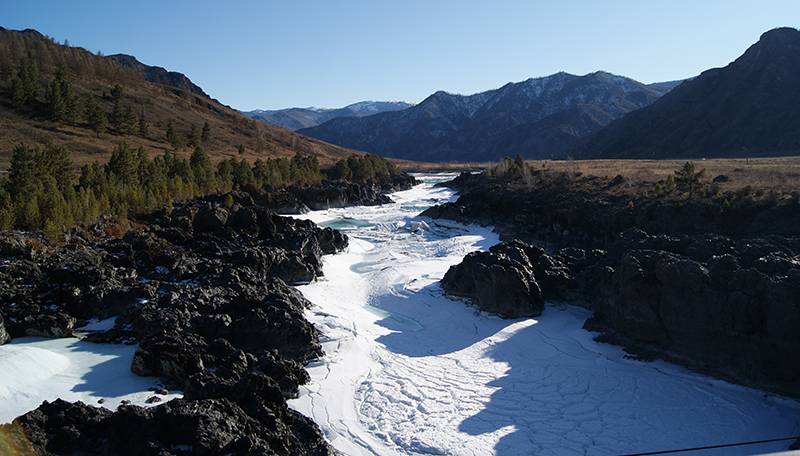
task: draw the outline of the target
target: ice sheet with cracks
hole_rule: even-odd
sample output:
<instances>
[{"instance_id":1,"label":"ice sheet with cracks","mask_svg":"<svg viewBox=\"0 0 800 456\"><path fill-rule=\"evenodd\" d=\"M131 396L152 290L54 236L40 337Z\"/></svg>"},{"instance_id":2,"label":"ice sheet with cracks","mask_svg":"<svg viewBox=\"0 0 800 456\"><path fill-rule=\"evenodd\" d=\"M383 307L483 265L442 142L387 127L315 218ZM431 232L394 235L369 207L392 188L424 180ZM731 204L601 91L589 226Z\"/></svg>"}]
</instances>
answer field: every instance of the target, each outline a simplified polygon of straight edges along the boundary
<instances>
[{"instance_id":1,"label":"ice sheet with cracks","mask_svg":"<svg viewBox=\"0 0 800 456\"><path fill-rule=\"evenodd\" d=\"M468 252L485 249L500 241L491 230L417 217L426 206L455 198L450 190L431 187L432 177L426 184L392 195L395 204L314 212L306 216L320 224L338 227L352 238L347 252L325 258L323 279L299 288L315 306L306 316L323 332L325 357L308 366L313 380L290 405L315 420L336 449L347 455L416 455L421 454L496 455L607 455L663 450L784 437L799 434L800 404L796 401L697 375L663 361L643 362L626 358L621 348L596 343L582 325L589 314L587 310L563 304L549 304L539 319L505 320L478 312L463 302L444 297L437 281ZM785 449L791 441L731 448L694 454L757 454Z\"/></svg>"}]
</instances>

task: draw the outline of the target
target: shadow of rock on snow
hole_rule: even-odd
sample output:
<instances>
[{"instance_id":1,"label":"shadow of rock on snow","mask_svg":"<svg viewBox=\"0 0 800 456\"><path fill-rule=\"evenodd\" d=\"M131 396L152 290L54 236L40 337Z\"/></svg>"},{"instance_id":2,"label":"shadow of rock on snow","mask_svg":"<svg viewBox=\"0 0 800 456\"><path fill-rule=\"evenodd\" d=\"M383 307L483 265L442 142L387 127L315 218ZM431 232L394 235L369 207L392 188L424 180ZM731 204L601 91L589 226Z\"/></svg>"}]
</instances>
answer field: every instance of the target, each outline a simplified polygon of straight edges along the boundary
<instances>
[{"instance_id":1,"label":"shadow of rock on snow","mask_svg":"<svg viewBox=\"0 0 800 456\"><path fill-rule=\"evenodd\" d=\"M629 359L619 347L592 342L593 335L580 327L589 312L572 307L560 308L549 306L536 324L527 325L486 352L486 356L496 362L508 363L508 370L504 375L488 383L495 391L483 409L461 422L458 430L473 436L498 432L501 436L494 449L496 454L609 454L666 450L783 437L790 434L800 416L796 407L785 416L775 411L783 399L764 395L762 392L689 373L682 368L661 361L647 362ZM701 454L753 454L784 449L784 442L770 444Z\"/></svg>"}]
</instances>

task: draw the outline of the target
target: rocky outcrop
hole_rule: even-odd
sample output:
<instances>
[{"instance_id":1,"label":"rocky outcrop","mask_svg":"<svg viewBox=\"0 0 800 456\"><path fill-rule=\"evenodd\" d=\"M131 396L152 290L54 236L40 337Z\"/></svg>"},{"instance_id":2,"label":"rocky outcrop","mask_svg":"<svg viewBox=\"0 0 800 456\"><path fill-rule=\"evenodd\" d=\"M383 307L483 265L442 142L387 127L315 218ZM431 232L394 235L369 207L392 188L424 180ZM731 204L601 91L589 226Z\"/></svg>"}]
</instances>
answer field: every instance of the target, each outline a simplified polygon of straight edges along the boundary
<instances>
[{"instance_id":1,"label":"rocky outcrop","mask_svg":"<svg viewBox=\"0 0 800 456\"><path fill-rule=\"evenodd\" d=\"M453 184L464 191L457 202L432 208L423 214L494 226L504 239L516 234L545 249L513 241L494 246L489 252L469 255L461 265L454 266L441 282L444 290L457 296L467 296L487 311L510 317L522 316L520 312L500 311L499 298L508 291L514 299L503 297L503 302L525 302L524 288L498 278L514 276L519 284L535 282L539 289L528 286L531 300L560 301L584 305L594 310L585 327L601 333L600 340L621 344L639 356L664 358L722 378L795 397L800 396L800 305L800 235L797 222L800 211L796 202L789 200L780 205L754 204L739 209L737 220L723 217L714 200L656 200L625 205L613 191L613 180L592 195L577 190L580 184L543 186L531 192L473 175L463 175ZM499 292L478 291L481 281L498 283ZM496 300L487 306L480 304L490 299Z\"/></svg>"},{"instance_id":2,"label":"rocky outcrop","mask_svg":"<svg viewBox=\"0 0 800 456\"><path fill-rule=\"evenodd\" d=\"M120 237L105 235L119 230L110 223L73 233L63 247L48 246L38 235L3 232L0 236L0 252L7 254L0 268L0 327L8 330L9 337L27 336L68 337L87 320L116 317L114 328L87 336L88 341L139 344L130 369L138 375L162 377L172 388L184 391L184 398L149 409L122 405L116 413L82 404L47 403L20 418L5 431L27 434L36 454L186 454L332 454L316 424L286 407L285 398L296 397L299 386L310 379L302 365L323 355L317 330L303 317L310 304L289 284L310 282L322 274L322 254L338 252L347 247L347 238L336 230L319 228L311 222L284 217L256 204L246 193L206 196L157 214Z\"/></svg>"},{"instance_id":3,"label":"rocky outcrop","mask_svg":"<svg viewBox=\"0 0 800 456\"><path fill-rule=\"evenodd\" d=\"M408 189L419 183L412 175L404 174L382 175L359 183L325 180L317 184L298 184L268 192L264 192L254 189L251 193L259 205L269 208L283 214L301 214L314 210L322 210L355 205L370 206L391 203L391 198L385 194Z\"/></svg>"},{"instance_id":4,"label":"rocky outcrop","mask_svg":"<svg viewBox=\"0 0 800 456\"><path fill-rule=\"evenodd\" d=\"M324 181L320 184L291 186L287 190L305 205L313 210L317 210L354 205L369 206L391 203L392 199L385 194L408 189L419 183L414 177L406 174L393 174L380 176L362 183L354 183L338 181Z\"/></svg>"},{"instance_id":5,"label":"rocky outcrop","mask_svg":"<svg viewBox=\"0 0 800 456\"><path fill-rule=\"evenodd\" d=\"M551 299L561 290L569 287L569 278L563 265L547 255L541 248L528 245L518 241L495 245L487 252L473 252L467 255L461 263L450 268L441 281L442 288L450 295L469 298L473 304L482 311L506 318L535 317L541 315L544 308L543 289L541 283Z\"/></svg>"},{"instance_id":6,"label":"rocky outcrop","mask_svg":"<svg viewBox=\"0 0 800 456\"><path fill-rule=\"evenodd\" d=\"M59 399L51 403L45 402L38 408L16 419L14 423L0 426L4 441L11 454L72 454L169 455L193 454L204 455L242 454L323 455L333 454L332 450L324 441L312 421L287 407L275 384L265 375L251 374L231 387L228 397L209 399L176 399L151 409L122 404L116 412L80 403L70 403Z\"/></svg>"},{"instance_id":7,"label":"rocky outcrop","mask_svg":"<svg viewBox=\"0 0 800 456\"><path fill-rule=\"evenodd\" d=\"M688 200L684 197L642 197L632 193L624 177L602 178L594 176L568 178L565 174L540 172L535 176L535 186L529 187L518 180L495 180L483 174L463 173L447 185L459 191L458 201L431 207L420 215L494 227L503 241L518 239L555 251L567 247L586 249L607 249L625 229L635 228L653 235L666 234L700 235L714 233L735 238L757 237L769 235L800 236L800 211L796 195L791 198L771 198L766 195L759 200L751 197L731 198L731 210L721 211L726 196Z\"/></svg>"},{"instance_id":8,"label":"rocky outcrop","mask_svg":"<svg viewBox=\"0 0 800 456\"><path fill-rule=\"evenodd\" d=\"M800 291L800 242L795 238L768 238L735 240L720 236L687 237L649 236L641 232L629 232L611 250L602 268L598 271L592 320L587 323L587 327L621 337L635 352L663 357L740 382L796 396L800 390L800 334L796 330L800 322L800 306L796 297Z\"/></svg>"}]
</instances>

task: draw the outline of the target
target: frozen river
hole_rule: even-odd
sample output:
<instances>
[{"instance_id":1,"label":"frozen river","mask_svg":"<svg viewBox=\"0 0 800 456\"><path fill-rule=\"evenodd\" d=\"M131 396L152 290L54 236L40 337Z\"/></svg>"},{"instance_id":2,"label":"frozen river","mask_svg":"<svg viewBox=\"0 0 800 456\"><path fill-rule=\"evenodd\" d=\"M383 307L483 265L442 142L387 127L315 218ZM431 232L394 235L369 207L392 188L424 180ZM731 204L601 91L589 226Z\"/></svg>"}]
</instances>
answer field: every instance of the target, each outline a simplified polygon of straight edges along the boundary
<instances>
[{"instance_id":1,"label":"frozen river","mask_svg":"<svg viewBox=\"0 0 800 456\"><path fill-rule=\"evenodd\" d=\"M581 326L590 313L582 308L550 304L539 319L506 320L482 314L463 302L443 297L437 281L470 250L487 249L499 241L490 230L420 219L417 214L432 204L453 199L452 191L432 187L432 176L422 186L392 195L397 203L375 207L357 207L310 213L307 218L345 231L352 238L347 252L325 257L324 279L299 288L316 306L306 315L324 334L325 357L308 367L313 380L290 405L315 419L336 449L349 456L442 454L451 455L616 455L787 437L800 433L800 403L694 374L668 363L628 360L620 348L596 343ZM134 346L97 345L72 339L51 340L22 338L0 348L0 422L7 422L46 401L61 398L114 408L122 401L144 405L158 379L137 377L129 371ZM684 454L756 454L784 450L789 441ZM108 320L86 329L102 329L111 324Z\"/></svg>"},{"instance_id":2,"label":"frozen river","mask_svg":"<svg viewBox=\"0 0 800 456\"><path fill-rule=\"evenodd\" d=\"M628 359L619 347L594 343L592 334L580 328L590 312L577 307L550 304L538 319L505 320L483 314L462 302L444 297L437 283L451 265L458 263L469 251L486 249L500 241L489 230L421 219L417 215L428 206L455 198L452 191L431 186L442 177L426 177L423 185L392 195L395 204L373 207L356 207L315 212L305 217L348 233L351 243L347 252L325 258L324 279L299 288L315 306L307 317L324 333L325 358L308 367L314 381L302 388L300 398L289 402L292 407L315 419L335 448L347 455L407 455L430 454L465 455L612 455L714 445L785 437L798 434L800 418L799 402L697 375L662 361L645 362ZM687 453L691 454L755 454L784 450L790 441Z\"/></svg>"}]
</instances>

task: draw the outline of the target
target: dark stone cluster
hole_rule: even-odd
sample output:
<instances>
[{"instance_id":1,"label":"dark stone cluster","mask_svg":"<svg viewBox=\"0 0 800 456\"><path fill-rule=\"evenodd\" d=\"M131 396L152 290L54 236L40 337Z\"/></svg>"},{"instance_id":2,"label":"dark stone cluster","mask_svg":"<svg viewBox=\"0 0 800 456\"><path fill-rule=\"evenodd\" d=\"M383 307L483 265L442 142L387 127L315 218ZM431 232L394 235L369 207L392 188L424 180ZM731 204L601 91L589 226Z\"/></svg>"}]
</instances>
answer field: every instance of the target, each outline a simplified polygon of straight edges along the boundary
<instances>
[{"instance_id":1,"label":"dark stone cluster","mask_svg":"<svg viewBox=\"0 0 800 456\"><path fill-rule=\"evenodd\" d=\"M793 201L774 207L755 208L738 222L725 224L707 203L692 201L653 204L632 208L613 196L549 189L527 192L477 176L463 175L453 183L463 192L458 202L430 208L424 215L495 226L504 239L517 234L525 239L504 242L486 252L469 254L461 264L452 267L441 282L445 292L469 299L482 310L511 318L540 315L545 301L574 303L593 309L593 315L585 327L601 333L599 340L624 345L634 355L647 359L658 357L686 365L698 371L786 395L800 397L800 238L797 223L800 207Z\"/></svg>"},{"instance_id":2,"label":"dark stone cluster","mask_svg":"<svg viewBox=\"0 0 800 456\"><path fill-rule=\"evenodd\" d=\"M126 232L109 222L73 232L64 246L53 247L35 234L4 231L0 237L0 253L4 258L0 280L1 341L23 336L68 337L87 320L117 317L111 330L88 334L87 341L139 344L130 369L138 375L159 377L172 388L184 391L184 397L150 408L122 404L116 412L81 403L49 402L3 426L2 433L9 443L27 437L35 454L276 454L297 455L333 453L314 422L289 409L284 399L297 396L299 386L309 380L304 364L323 355L317 330L303 316L310 303L289 284L310 282L322 274L322 255L343 250L348 242L345 236L331 228L322 229L310 222L284 217L256 203L245 193L202 197L158 214Z\"/></svg>"}]
</instances>

